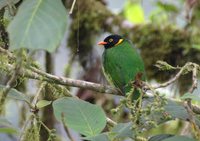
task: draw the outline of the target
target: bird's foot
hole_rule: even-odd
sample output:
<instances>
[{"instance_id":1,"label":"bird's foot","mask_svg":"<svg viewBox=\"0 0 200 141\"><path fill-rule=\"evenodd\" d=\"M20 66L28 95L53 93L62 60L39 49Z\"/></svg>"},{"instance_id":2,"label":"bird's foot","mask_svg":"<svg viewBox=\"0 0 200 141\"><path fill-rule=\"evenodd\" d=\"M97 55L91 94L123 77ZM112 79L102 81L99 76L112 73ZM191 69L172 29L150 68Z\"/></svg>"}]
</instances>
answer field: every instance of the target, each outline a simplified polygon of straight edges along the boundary
<instances>
[{"instance_id":1,"label":"bird's foot","mask_svg":"<svg viewBox=\"0 0 200 141\"><path fill-rule=\"evenodd\" d=\"M136 88L140 88L141 90L144 86L144 82L143 84L142 77L143 73L139 73L141 72L137 73L135 77L133 83L132 81L132 85Z\"/></svg>"}]
</instances>

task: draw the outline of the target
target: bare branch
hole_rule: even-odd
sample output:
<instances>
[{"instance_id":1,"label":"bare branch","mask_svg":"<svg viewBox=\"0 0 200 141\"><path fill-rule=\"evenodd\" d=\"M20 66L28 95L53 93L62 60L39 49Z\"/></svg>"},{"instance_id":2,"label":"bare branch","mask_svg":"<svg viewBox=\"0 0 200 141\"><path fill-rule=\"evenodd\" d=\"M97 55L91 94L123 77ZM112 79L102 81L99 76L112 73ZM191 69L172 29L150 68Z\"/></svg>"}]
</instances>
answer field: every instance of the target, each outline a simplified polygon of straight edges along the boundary
<instances>
[{"instance_id":1,"label":"bare branch","mask_svg":"<svg viewBox=\"0 0 200 141\"><path fill-rule=\"evenodd\" d=\"M194 111L195 112L192 105L191 100L192 99L186 99L184 105L189 115L189 121L191 125L194 129L196 133L195 135L198 139L200 136L200 128L196 123L194 115ZM192 68L192 85L188 92L191 94L193 93L193 92L197 87L198 80L197 78L197 74L199 67L199 65L193 63L191 66Z\"/></svg>"},{"instance_id":2,"label":"bare branch","mask_svg":"<svg viewBox=\"0 0 200 141\"><path fill-rule=\"evenodd\" d=\"M77 0L73 0L73 1L69 14L72 14L76 1Z\"/></svg>"},{"instance_id":3,"label":"bare branch","mask_svg":"<svg viewBox=\"0 0 200 141\"><path fill-rule=\"evenodd\" d=\"M64 129L67 135L70 140L70 141L74 141L74 139L73 139L71 134L68 128L65 123L64 118L64 114L62 113L61 115L62 123L64 127Z\"/></svg>"},{"instance_id":4,"label":"bare branch","mask_svg":"<svg viewBox=\"0 0 200 141\"><path fill-rule=\"evenodd\" d=\"M3 89L2 94L0 98L0 108L1 106L0 110L0 114L4 113L3 112L3 108L2 108L5 102L5 100L8 94L12 87L14 80L15 82L18 77L18 74L20 70L21 64L22 62L21 57L19 57L16 61L16 63L13 68L13 71L11 77L8 81L5 88ZM0 50L0 52L3 51L5 52L2 52L8 54L8 56L12 56L13 55L4 49L2 50ZM21 56L20 53L21 55L21 51L19 49L18 54L20 56Z\"/></svg>"},{"instance_id":5,"label":"bare branch","mask_svg":"<svg viewBox=\"0 0 200 141\"><path fill-rule=\"evenodd\" d=\"M70 79L72 78L61 77L47 73L43 71L33 67L30 67L30 70L25 68L21 68L19 72L19 74L21 77L25 77L30 79L34 79L44 81L51 83L55 83L61 85L67 86L78 87L80 88L92 90L97 92L109 94L123 96L118 89L111 86L103 85L91 82L80 80ZM6 68L7 72L11 72L14 70L14 66L10 64L6 64Z\"/></svg>"},{"instance_id":6,"label":"bare branch","mask_svg":"<svg viewBox=\"0 0 200 141\"><path fill-rule=\"evenodd\" d=\"M192 71L192 82L193 82L191 87L189 91L191 93L197 88L198 80L197 76L198 68L199 66L197 64L193 64L194 67Z\"/></svg>"},{"instance_id":7,"label":"bare branch","mask_svg":"<svg viewBox=\"0 0 200 141\"><path fill-rule=\"evenodd\" d=\"M117 125L117 123L109 118L107 116L106 120L109 125L113 127L113 126Z\"/></svg>"},{"instance_id":8,"label":"bare branch","mask_svg":"<svg viewBox=\"0 0 200 141\"><path fill-rule=\"evenodd\" d=\"M34 73L39 74L39 76L35 76L35 75L29 77L31 77L39 80L43 80L48 82L55 83L63 85L71 86L76 87L87 89L89 89L97 92L104 93L112 94L117 95L122 95L116 88L109 86L99 84L85 81L81 80L77 80L69 78L56 76L45 72L33 67L30 67L31 71L36 72Z\"/></svg>"},{"instance_id":9,"label":"bare branch","mask_svg":"<svg viewBox=\"0 0 200 141\"><path fill-rule=\"evenodd\" d=\"M156 89L168 86L169 85L176 81L183 73L187 67L193 65L194 63L189 62L187 63L182 67L181 68L179 72L171 79L164 83L160 84L156 85L158 86L153 86L154 89Z\"/></svg>"},{"instance_id":10,"label":"bare branch","mask_svg":"<svg viewBox=\"0 0 200 141\"><path fill-rule=\"evenodd\" d=\"M0 53L7 54L8 57L14 59L16 59L14 55L10 52L8 50L4 49L1 47L0 48Z\"/></svg>"}]
</instances>

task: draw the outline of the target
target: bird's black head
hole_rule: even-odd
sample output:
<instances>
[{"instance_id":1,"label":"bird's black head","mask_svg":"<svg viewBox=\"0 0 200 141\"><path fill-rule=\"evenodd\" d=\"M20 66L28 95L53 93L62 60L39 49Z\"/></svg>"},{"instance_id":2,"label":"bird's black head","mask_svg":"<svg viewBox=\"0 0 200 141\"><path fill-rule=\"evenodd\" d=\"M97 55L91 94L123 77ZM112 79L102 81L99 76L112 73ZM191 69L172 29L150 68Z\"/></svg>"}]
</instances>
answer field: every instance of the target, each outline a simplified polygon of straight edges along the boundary
<instances>
[{"instance_id":1,"label":"bird's black head","mask_svg":"<svg viewBox=\"0 0 200 141\"><path fill-rule=\"evenodd\" d=\"M104 45L105 49L108 49L113 47L121 43L124 39L119 35L110 35L104 39L104 41L98 43L98 45Z\"/></svg>"}]
</instances>

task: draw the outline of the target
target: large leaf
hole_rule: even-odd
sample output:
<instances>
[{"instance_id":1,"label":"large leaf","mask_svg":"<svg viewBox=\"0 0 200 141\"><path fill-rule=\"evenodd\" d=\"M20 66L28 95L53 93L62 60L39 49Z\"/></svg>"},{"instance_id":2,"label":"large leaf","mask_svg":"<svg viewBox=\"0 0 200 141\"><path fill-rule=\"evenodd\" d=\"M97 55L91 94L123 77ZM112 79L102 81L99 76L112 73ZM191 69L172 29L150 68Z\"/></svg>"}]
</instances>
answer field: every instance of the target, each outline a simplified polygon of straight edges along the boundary
<instances>
[{"instance_id":1,"label":"large leaf","mask_svg":"<svg viewBox=\"0 0 200 141\"><path fill-rule=\"evenodd\" d=\"M195 95L190 93L186 93L180 98L184 100L187 99L189 99L197 101L200 101L200 97L197 95Z\"/></svg>"},{"instance_id":2,"label":"large leaf","mask_svg":"<svg viewBox=\"0 0 200 141\"><path fill-rule=\"evenodd\" d=\"M82 138L85 140L96 141L110 141L108 134L110 133L101 133L103 134L99 134L95 136L89 137Z\"/></svg>"},{"instance_id":3,"label":"large leaf","mask_svg":"<svg viewBox=\"0 0 200 141\"><path fill-rule=\"evenodd\" d=\"M177 101L169 99L168 98L167 103L164 107L165 112L164 113L162 112L153 112L148 116L152 119L156 121L157 121L158 124L161 124L167 121L176 119L176 118L181 120L188 121L188 120L190 117L187 111L180 101ZM148 104L153 102L153 97L151 97L143 99L143 102L146 104L144 105L148 105ZM200 120L196 117L195 116L195 121L198 126L200 126ZM165 119L164 117L165 115L169 115L173 118L169 119ZM148 127L146 128L148 129L153 128L150 126Z\"/></svg>"},{"instance_id":4,"label":"large leaf","mask_svg":"<svg viewBox=\"0 0 200 141\"><path fill-rule=\"evenodd\" d=\"M184 136L175 136L168 138L161 141L195 141L197 140Z\"/></svg>"},{"instance_id":5,"label":"large leaf","mask_svg":"<svg viewBox=\"0 0 200 141\"><path fill-rule=\"evenodd\" d=\"M131 122L128 123L120 123L115 126L112 130L113 134L114 132L115 134L114 138L124 138L131 137L129 138L134 137L134 133L132 129L131 130L132 124Z\"/></svg>"},{"instance_id":6,"label":"large leaf","mask_svg":"<svg viewBox=\"0 0 200 141\"><path fill-rule=\"evenodd\" d=\"M28 103L30 103L30 100L28 96L23 94L23 93L20 92L13 88L12 87L8 94L8 97L11 98L18 100L24 101ZM0 85L0 91L1 91L7 86L2 85Z\"/></svg>"},{"instance_id":7,"label":"large leaf","mask_svg":"<svg viewBox=\"0 0 200 141\"><path fill-rule=\"evenodd\" d=\"M10 49L28 48L33 50L38 49L44 49L50 52L53 52L62 40L66 27L66 11L60 0L25 0L21 5L18 10L18 12L13 21L9 24L8 28L10 43Z\"/></svg>"},{"instance_id":8,"label":"large leaf","mask_svg":"<svg viewBox=\"0 0 200 141\"><path fill-rule=\"evenodd\" d=\"M189 117L189 116L186 109L184 107L180 102L176 102L171 100L168 100L167 106L166 104L164 107L167 113L171 115L173 119L174 118L178 118L184 120L188 119Z\"/></svg>"},{"instance_id":9,"label":"large leaf","mask_svg":"<svg viewBox=\"0 0 200 141\"><path fill-rule=\"evenodd\" d=\"M0 133L14 134L18 133L17 129L12 126L9 121L8 122L5 118L1 117L0 118Z\"/></svg>"},{"instance_id":10,"label":"large leaf","mask_svg":"<svg viewBox=\"0 0 200 141\"><path fill-rule=\"evenodd\" d=\"M185 121L189 121L187 120L190 119L190 116L185 108L182 104L183 103L171 100L168 100L168 102L166 106L164 107L167 113L171 115L172 117L173 118L177 118ZM198 117L194 116L195 121L198 126L200 126L200 121Z\"/></svg>"},{"instance_id":11,"label":"large leaf","mask_svg":"<svg viewBox=\"0 0 200 141\"><path fill-rule=\"evenodd\" d=\"M169 134L160 134L153 136L147 141L162 141L167 138L174 136L175 135Z\"/></svg>"},{"instance_id":12,"label":"large leaf","mask_svg":"<svg viewBox=\"0 0 200 141\"><path fill-rule=\"evenodd\" d=\"M38 108L42 108L51 104L52 101L42 100L41 100L37 102L36 107Z\"/></svg>"},{"instance_id":13,"label":"large leaf","mask_svg":"<svg viewBox=\"0 0 200 141\"><path fill-rule=\"evenodd\" d=\"M75 98L66 98L66 97L57 100L53 102L54 113L57 119L60 120L62 119L62 115L64 115L64 119L65 123L68 127L73 129L77 131L86 136L94 136L100 133L104 128L106 124L106 117L104 112L101 107L89 103Z\"/></svg>"},{"instance_id":14,"label":"large leaf","mask_svg":"<svg viewBox=\"0 0 200 141\"><path fill-rule=\"evenodd\" d=\"M144 21L144 13L140 3L136 2L131 2L130 0L126 2L124 10L124 14L125 18L131 22L138 24L140 23L144 23L145 19Z\"/></svg>"}]
</instances>

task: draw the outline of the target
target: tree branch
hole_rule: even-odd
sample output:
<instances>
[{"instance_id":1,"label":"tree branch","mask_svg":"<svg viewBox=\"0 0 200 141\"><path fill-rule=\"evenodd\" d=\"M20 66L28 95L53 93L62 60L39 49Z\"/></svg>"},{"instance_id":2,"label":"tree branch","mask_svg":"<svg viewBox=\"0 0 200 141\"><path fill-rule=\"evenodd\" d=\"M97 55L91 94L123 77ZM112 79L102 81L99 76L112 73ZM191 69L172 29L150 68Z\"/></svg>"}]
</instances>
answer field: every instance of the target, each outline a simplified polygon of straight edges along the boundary
<instances>
[{"instance_id":1,"label":"tree branch","mask_svg":"<svg viewBox=\"0 0 200 141\"><path fill-rule=\"evenodd\" d=\"M62 112L61 117L63 126L65 131L67 135L70 140L71 141L75 141L72 136L66 124L65 123L64 118L64 114Z\"/></svg>"},{"instance_id":2,"label":"tree branch","mask_svg":"<svg viewBox=\"0 0 200 141\"><path fill-rule=\"evenodd\" d=\"M62 85L76 87L92 90L97 92L110 94L123 96L118 89L115 88L111 86L108 86L95 83L85 81L81 80L77 80L69 78L56 76L45 72L32 66L29 65L25 67L27 68L21 68L21 69L19 73L20 76L24 77L24 76L28 78L40 80L49 82L50 83L54 83ZM15 60L16 58L12 53L0 47L0 53L7 54L7 55L10 59ZM12 64L5 64L7 68L6 69L10 72L14 70L14 68Z\"/></svg>"},{"instance_id":3,"label":"tree branch","mask_svg":"<svg viewBox=\"0 0 200 141\"><path fill-rule=\"evenodd\" d=\"M40 75L39 78L38 76L34 76L34 74L32 78L38 79L39 80L43 79L44 81L51 82L63 85L65 85L69 86L82 88L91 90L102 93L106 93L116 95L122 95L116 88L109 86L99 84L86 81L81 80L77 80L69 78L56 76L45 72L33 67L28 68L33 72L35 72L35 73ZM41 76L42 76L42 78L40 77Z\"/></svg>"},{"instance_id":4,"label":"tree branch","mask_svg":"<svg viewBox=\"0 0 200 141\"><path fill-rule=\"evenodd\" d=\"M189 121L191 125L194 129L196 138L199 138L200 136L200 127L198 126L197 125L195 120L193 107L191 101L191 99L186 99L186 103L184 103L184 105L189 115ZM192 85L188 92L191 94L193 93L193 92L197 87L198 80L197 78L197 74L199 67L197 64L191 64L193 65L192 72Z\"/></svg>"},{"instance_id":5,"label":"tree branch","mask_svg":"<svg viewBox=\"0 0 200 141\"><path fill-rule=\"evenodd\" d=\"M56 76L45 72L41 70L31 66L27 66L27 68L21 68L19 71L19 75L22 77L27 77L27 78L39 80L44 81L51 83L54 83L66 86L78 87L80 88L92 90L97 92L110 94L115 95L123 96L117 89L111 86L108 86L90 82L85 81L81 80L76 80L69 78ZM196 75L193 75L193 83L193 87L196 87L197 83L197 76L197 72L200 71L199 65L194 63L188 62L190 63L186 63L174 77L168 81L164 83L160 84L156 86L152 86L146 85L148 90L150 89L151 91L151 88L156 89L168 86L169 85L176 81L184 72L188 67L192 65L192 66L195 65L196 70L193 70L193 74L196 74ZM0 53L7 54L7 56L11 59L15 60L16 58L13 54L6 50L0 47ZM193 112L197 114L200 114L200 109L199 107L195 105L191 105L192 107ZM7 72L11 72L14 70L14 66L10 64L6 64L5 63Z\"/></svg>"},{"instance_id":6,"label":"tree branch","mask_svg":"<svg viewBox=\"0 0 200 141\"><path fill-rule=\"evenodd\" d=\"M3 112L3 106L5 103L6 98L13 85L13 82L16 81L17 77L18 79L18 73L19 73L22 62L22 61L21 57L17 58L16 60L16 63L13 67L13 71L11 76L7 83L5 88L3 89L1 93L2 93L1 97L0 98L0 108L1 106L0 110L0 114L4 113ZM21 51L20 49L17 53L20 57L21 56ZM2 50L6 51L5 49ZM9 52L8 54L10 55Z\"/></svg>"},{"instance_id":7,"label":"tree branch","mask_svg":"<svg viewBox=\"0 0 200 141\"><path fill-rule=\"evenodd\" d=\"M196 63L187 62L189 63L187 63L182 67L181 68L179 72L171 79L164 83L160 84L156 85L158 86L153 86L154 89L162 88L167 86L171 84L177 80L183 73L187 68L195 64Z\"/></svg>"},{"instance_id":8,"label":"tree branch","mask_svg":"<svg viewBox=\"0 0 200 141\"><path fill-rule=\"evenodd\" d=\"M76 1L77 0L73 0L73 1L69 14L72 14Z\"/></svg>"}]
</instances>

